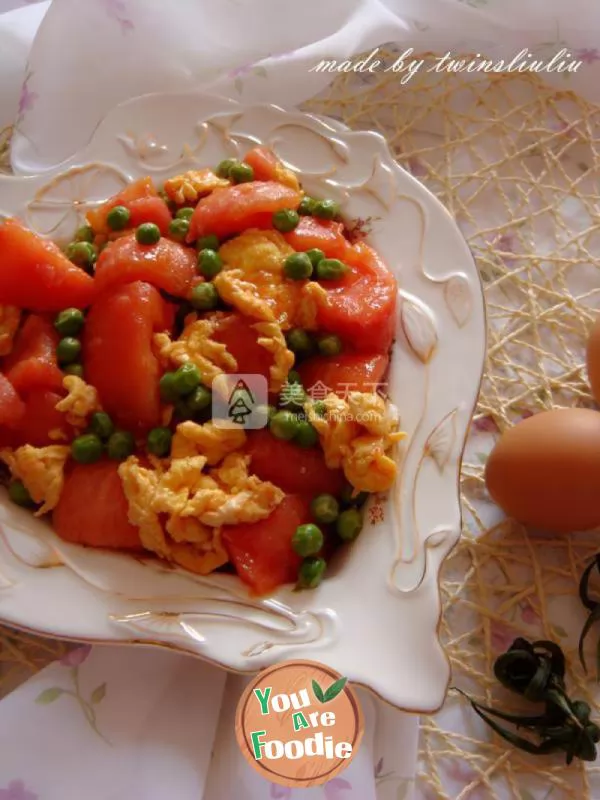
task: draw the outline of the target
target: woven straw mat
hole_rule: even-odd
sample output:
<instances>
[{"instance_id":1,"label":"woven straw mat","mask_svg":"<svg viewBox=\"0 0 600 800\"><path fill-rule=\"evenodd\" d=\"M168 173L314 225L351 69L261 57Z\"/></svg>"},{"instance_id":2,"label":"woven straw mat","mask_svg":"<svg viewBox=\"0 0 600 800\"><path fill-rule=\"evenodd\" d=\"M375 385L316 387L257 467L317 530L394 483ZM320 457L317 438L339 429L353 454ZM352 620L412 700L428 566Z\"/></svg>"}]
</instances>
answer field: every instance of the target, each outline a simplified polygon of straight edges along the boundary
<instances>
[{"instance_id":1,"label":"woven straw mat","mask_svg":"<svg viewBox=\"0 0 600 800\"><path fill-rule=\"evenodd\" d=\"M452 663L453 683L488 703L512 701L493 679L493 661L517 637L552 639L562 646L569 664L568 685L573 695L588 700L600 718L596 675L585 675L577 660L577 636L586 617L577 596L579 576L600 543L594 533L543 539L543 546L516 523L505 521L486 495L481 472L487 456L500 431L532 413L560 406L594 407L586 381L584 355L586 334L600 305L599 274L595 258L600 258L600 213L596 205L600 159L600 110L570 93L567 80L563 92L546 86L534 75L470 76L422 73L403 86L395 73L343 75L323 94L306 105L306 110L334 117L357 129L374 129L385 135L400 163L432 190L454 215L476 259L487 297L489 332L487 368L463 466L462 489L464 527L462 540L445 565L441 586L445 606L441 633ZM575 762L568 768L561 757L531 757L516 751L490 732L452 691L441 713L421 719L421 743L416 798L450 800L600 798L600 768ZM49 661L63 654L66 645L0 628L0 692L5 693ZM5 162L8 142L0 143Z\"/></svg>"}]
</instances>

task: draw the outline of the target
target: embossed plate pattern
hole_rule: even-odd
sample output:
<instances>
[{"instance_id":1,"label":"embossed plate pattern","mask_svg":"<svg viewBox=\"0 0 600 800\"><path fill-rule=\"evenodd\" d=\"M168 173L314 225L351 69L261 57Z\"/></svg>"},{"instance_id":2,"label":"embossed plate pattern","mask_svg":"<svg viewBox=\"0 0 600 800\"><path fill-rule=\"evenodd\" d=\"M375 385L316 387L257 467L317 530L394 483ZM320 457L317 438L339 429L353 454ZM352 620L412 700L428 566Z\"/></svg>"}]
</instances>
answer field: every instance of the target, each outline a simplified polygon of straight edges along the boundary
<instances>
[{"instance_id":1,"label":"embossed plate pattern","mask_svg":"<svg viewBox=\"0 0 600 800\"><path fill-rule=\"evenodd\" d=\"M28 178L0 177L0 215L17 215L41 235L69 239L85 213L134 178L149 174L159 181L187 168L214 164L226 157L240 157L252 144L266 143L291 167L300 171L307 192L338 199L347 218L364 221L370 240L397 276L400 289L396 340L388 389L409 437L397 454L401 476L388 496L373 496L367 510L365 531L332 565L330 577L316 591L297 593L286 587L267 600L253 600L238 579L224 575L201 578L153 562L61 543L46 524L9 504L4 493L0 502L0 620L54 636L109 643L134 642L161 644L199 656L233 670L251 673L279 660L298 657L320 660L400 708L410 711L431 712L442 704L449 680L449 666L438 639L440 566L461 533L458 481L461 455L480 384L485 350L484 301L474 261L452 218L432 195L394 162L383 138L372 132L351 132L334 122L269 106L248 107L222 98L186 94L144 96L119 107L105 118L86 149L56 170Z\"/></svg>"}]
</instances>

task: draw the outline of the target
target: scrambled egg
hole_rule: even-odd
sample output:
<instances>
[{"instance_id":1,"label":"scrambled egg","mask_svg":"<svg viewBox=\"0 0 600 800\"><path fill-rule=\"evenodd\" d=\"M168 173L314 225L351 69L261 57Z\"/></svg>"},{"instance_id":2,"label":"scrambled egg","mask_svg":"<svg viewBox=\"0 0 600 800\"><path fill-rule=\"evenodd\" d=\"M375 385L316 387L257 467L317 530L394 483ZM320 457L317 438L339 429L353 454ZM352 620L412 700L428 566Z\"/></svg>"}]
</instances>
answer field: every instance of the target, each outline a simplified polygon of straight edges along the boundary
<instances>
[{"instance_id":1,"label":"scrambled egg","mask_svg":"<svg viewBox=\"0 0 600 800\"><path fill-rule=\"evenodd\" d=\"M66 414L66 419L74 428L84 428L87 423L87 417L94 412L101 410L101 406L99 400L97 390L79 377L74 375L68 375L63 380L63 387L68 391L68 395L57 403L55 409Z\"/></svg>"},{"instance_id":2,"label":"scrambled egg","mask_svg":"<svg viewBox=\"0 0 600 800\"><path fill-rule=\"evenodd\" d=\"M295 281L286 278L283 269L285 258L294 252L279 232L271 231L250 230L225 243L218 252L224 263L223 269L213 280L221 298L244 314L265 322L278 322L283 330L296 326L309 330L316 330L317 306L313 289L309 288L311 281Z\"/></svg>"},{"instance_id":3,"label":"scrambled egg","mask_svg":"<svg viewBox=\"0 0 600 800\"><path fill-rule=\"evenodd\" d=\"M43 505L36 511L35 516L40 516L54 508L57 504L64 485L64 470L65 464L70 454L70 447L62 445L53 445L41 448L37 448L30 445L25 445L13 451L7 449L0 451L0 459L6 463L12 475L23 482L35 503Z\"/></svg>"},{"instance_id":4,"label":"scrambled egg","mask_svg":"<svg viewBox=\"0 0 600 800\"><path fill-rule=\"evenodd\" d=\"M172 341L168 333L158 333L154 335L154 342L159 358L165 363L173 362L178 365L190 362L196 365L200 371L204 383L209 386L216 377L228 371L233 372L237 371L238 367L237 361L228 351L224 344L214 341L211 337L217 327L220 315L216 314L202 319L191 320L186 326L178 340Z\"/></svg>"},{"instance_id":5,"label":"scrambled egg","mask_svg":"<svg viewBox=\"0 0 600 800\"><path fill-rule=\"evenodd\" d=\"M174 458L168 464L154 459L150 467L142 466L134 455L120 465L119 473L128 503L130 521L140 529L140 537L144 547L169 560L201 574L207 574L227 562L228 558L219 538L221 525L253 522L268 517L284 497L284 493L272 484L248 474L249 457L239 453L229 453L220 465L207 472L202 472L207 465L206 457L199 455ZM161 517L166 518L164 530Z\"/></svg>"},{"instance_id":6,"label":"scrambled egg","mask_svg":"<svg viewBox=\"0 0 600 800\"><path fill-rule=\"evenodd\" d=\"M375 393L350 392L347 401L329 393L323 402L326 410L324 416L317 415L312 402L306 404L305 409L311 422L317 430L324 453L327 466L331 468L342 468L347 479L356 490L370 492L383 492L391 488L397 473L397 463L390 457L390 452L395 443L405 438L405 434L399 431L397 415L394 407L387 405L384 399Z\"/></svg>"},{"instance_id":7,"label":"scrambled egg","mask_svg":"<svg viewBox=\"0 0 600 800\"><path fill-rule=\"evenodd\" d=\"M278 393L287 379L288 373L292 369L295 358L293 353L288 349L285 338L279 325L274 322L261 322L253 325L254 329L260 334L257 343L268 351L273 357L273 363L270 368L269 390L274 393Z\"/></svg>"},{"instance_id":8,"label":"scrambled egg","mask_svg":"<svg viewBox=\"0 0 600 800\"><path fill-rule=\"evenodd\" d=\"M280 161L275 168L275 180L297 191L301 191L299 181L297 175L291 170L285 167Z\"/></svg>"},{"instance_id":9,"label":"scrambled egg","mask_svg":"<svg viewBox=\"0 0 600 800\"><path fill-rule=\"evenodd\" d=\"M202 196L208 194L217 188L229 186L229 181L218 177L211 169L203 169L196 171L189 171L167 180L164 184L164 190L170 199L179 204L188 203L195 203Z\"/></svg>"},{"instance_id":10,"label":"scrambled egg","mask_svg":"<svg viewBox=\"0 0 600 800\"><path fill-rule=\"evenodd\" d=\"M8 355L12 351L13 341L21 319L21 312L17 307L6 305L0 305L0 356Z\"/></svg>"},{"instance_id":11,"label":"scrambled egg","mask_svg":"<svg viewBox=\"0 0 600 800\"><path fill-rule=\"evenodd\" d=\"M177 427L172 442L171 454L173 459L182 459L200 455L206 458L206 463L210 466L216 465L226 456L233 452L242 448L246 441L246 434L242 428L218 428L211 422L200 425L191 421L181 422Z\"/></svg>"}]
</instances>

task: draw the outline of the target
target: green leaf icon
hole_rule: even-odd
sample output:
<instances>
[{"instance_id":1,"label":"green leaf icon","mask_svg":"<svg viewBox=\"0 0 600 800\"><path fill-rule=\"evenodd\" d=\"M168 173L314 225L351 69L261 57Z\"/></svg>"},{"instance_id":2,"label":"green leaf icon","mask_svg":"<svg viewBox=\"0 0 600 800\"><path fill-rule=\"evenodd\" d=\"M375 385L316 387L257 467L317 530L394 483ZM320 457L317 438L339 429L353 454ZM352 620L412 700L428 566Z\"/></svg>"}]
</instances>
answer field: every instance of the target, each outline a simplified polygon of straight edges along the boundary
<instances>
[{"instance_id":1,"label":"green leaf icon","mask_svg":"<svg viewBox=\"0 0 600 800\"><path fill-rule=\"evenodd\" d=\"M106 683L103 683L97 687L93 692L91 696L91 700L92 704L99 704L104 698L106 694L106 690L107 686Z\"/></svg>"},{"instance_id":2,"label":"green leaf icon","mask_svg":"<svg viewBox=\"0 0 600 800\"><path fill-rule=\"evenodd\" d=\"M312 679L312 688L316 698L322 703L326 702L325 697L323 691L319 685L316 680Z\"/></svg>"},{"instance_id":3,"label":"green leaf icon","mask_svg":"<svg viewBox=\"0 0 600 800\"><path fill-rule=\"evenodd\" d=\"M42 705L47 705L52 703L60 697L64 692L63 688L57 687L51 687L41 692L36 699L35 703Z\"/></svg>"},{"instance_id":4,"label":"green leaf icon","mask_svg":"<svg viewBox=\"0 0 600 800\"><path fill-rule=\"evenodd\" d=\"M343 690L346 684L348 679L345 677L343 677L333 683L326 691L324 695L324 699L322 702L326 703L331 701L337 697Z\"/></svg>"}]
</instances>

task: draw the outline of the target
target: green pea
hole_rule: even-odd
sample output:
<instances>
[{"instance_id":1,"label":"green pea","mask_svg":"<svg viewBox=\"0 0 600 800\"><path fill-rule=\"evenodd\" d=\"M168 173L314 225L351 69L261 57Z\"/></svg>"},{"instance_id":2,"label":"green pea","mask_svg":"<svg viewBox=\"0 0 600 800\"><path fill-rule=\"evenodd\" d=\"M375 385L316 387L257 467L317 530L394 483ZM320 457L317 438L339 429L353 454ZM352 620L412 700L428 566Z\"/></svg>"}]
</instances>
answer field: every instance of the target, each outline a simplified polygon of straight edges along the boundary
<instances>
[{"instance_id":1,"label":"green pea","mask_svg":"<svg viewBox=\"0 0 600 800\"><path fill-rule=\"evenodd\" d=\"M218 177L229 179L232 167L237 165L240 163L235 159L228 158L221 161L217 166L215 171Z\"/></svg>"},{"instance_id":2,"label":"green pea","mask_svg":"<svg viewBox=\"0 0 600 800\"><path fill-rule=\"evenodd\" d=\"M114 431L114 425L109 415L105 412L95 412L90 419L90 432L94 434L103 440L108 440Z\"/></svg>"},{"instance_id":3,"label":"green pea","mask_svg":"<svg viewBox=\"0 0 600 800\"><path fill-rule=\"evenodd\" d=\"M323 259L318 262L316 269L316 276L318 280L340 280L347 271L346 265L341 261L337 259Z\"/></svg>"},{"instance_id":4,"label":"green pea","mask_svg":"<svg viewBox=\"0 0 600 800\"><path fill-rule=\"evenodd\" d=\"M317 248L314 248L307 251L306 250L306 254L309 258L314 268L318 265L318 263L324 259L325 255L323 251Z\"/></svg>"},{"instance_id":5,"label":"green pea","mask_svg":"<svg viewBox=\"0 0 600 800\"><path fill-rule=\"evenodd\" d=\"M73 375L83 379L84 373L83 367L81 363L70 363L72 364L65 365L63 369L64 373L68 375Z\"/></svg>"},{"instance_id":6,"label":"green pea","mask_svg":"<svg viewBox=\"0 0 600 800\"><path fill-rule=\"evenodd\" d=\"M340 354L343 348L342 343L339 337L335 335L326 335L318 339L318 349L321 355L326 356L335 356Z\"/></svg>"},{"instance_id":7,"label":"green pea","mask_svg":"<svg viewBox=\"0 0 600 800\"><path fill-rule=\"evenodd\" d=\"M178 397L183 397L189 395L199 386L201 379L200 371L193 363L187 362L178 368L174 375L174 387Z\"/></svg>"},{"instance_id":8,"label":"green pea","mask_svg":"<svg viewBox=\"0 0 600 800\"><path fill-rule=\"evenodd\" d=\"M363 526L363 520L361 512L356 508L350 508L341 512L337 520L336 526L337 532L340 538L345 541L353 541L357 538L361 531Z\"/></svg>"},{"instance_id":9,"label":"green pea","mask_svg":"<svg viewBox=\"0 0 600 800\"><path fill-rule=\"evenodd\" d=\"M304 389L300 383L288 383L281 395L280 396L280 405L297 410L301 411L308 398Z\"/></svg>"},{"instance_id":10,"label":"green pea","mask_svg":"<svg viewBox=\"0 0 600 800\"><path fill-rule=\"evenodd\" d=\"M160 230L156 224L152 223L144 223L139 225L136 231L136 239L140 245L155 245L160 240L161 236Z\"/></svg>"},{"instance_id":11,"label":"green pea","mask_svg":"<svg viewBox=\"0 0 600 800\"><path fill-rule=\"evenodd\" d=\"M107 453L110 459L120 461L127 459L135 450L135 440L132 434L126 431L115 431L108 440L107 447Z\"/></svg>"},{"instance_id":12,"label":"green pea","mask_svg":"<svg viewBox=\"0 0 600 800\"><path fill-rule=\"evenodd\" d=\"M311 423L305 420L301 420L298 422L297 431L293 441L302 448L309 449L315 446L318 441L318 433Z\"/></svg>"},{"instance_id":13,"label":"green pea","mask_svg":"<svg viewBox=\"0 0 600 800\"><path fill-rule=\"evenodd\" d=\"M54 327L61 336L75 336L80 333L84 325L85 319L83 312L76 308L69 308L61 311L54 320Z\"/></svg>"},{"instance_id":14,"label":"green pea","mask_svg":"<svg viewBox=\"0 0 600 800\"><path fill-rule=\"evenodd\" d=\"M73 337L64 337L59 342L56 349L56 353L59 364L64 365L78 361L81 351L81 344L79 340Z\"/></svg>"},{"instance_id":15,"label":"green pea","mask_svg":"<svg viewBox=\"0 0 600 800\"><path fill-rule=\"evenodd\" d=\"M311 355L314 351L314 341L308 332L300 328L294 328L286 333L286 342L288 349L301 358Z\"/></svg>"},{"instance_id":16,"label":"green pea","mask_svg":"<svg viewBox=\"0 0 600 800\"><path fill-rule=\"evenodd\" d=\"M171 450L172 434L169 428L165 427L159 427L151 430L148 435L147 440L147 448L149 452L158 457L162 458L168 456Z\"/></svg>"},{"instance_id":17,"label":"green pea","mask_svg":"<svg viewBox=\"0 0 600 800\"><path fill-rule=\"evenodd\" d=\"M289 278L295 280L302 280L310 278L313 271L313 267L309 257L304 253L297 252L292 254L287 257L284 263L284 274Z\"/></svg>"},{"instance_id":18,"label":"green pea","mask_svg":"<svg viewBox=\"0 0 600 800\"><path fill-rule=\"evenodd\" d=\"M290 370L288 374L287 379L288 384L301 384L302 380L300 374L294 370Z\"/></svg>"},{"instance_id":19,"label":"green pea","mask_svg":"<svg viewBox=\"0 0 600 800\"><path fill-rule=\"evenodd\" d=\"M322 581L326 568L326 563L323 558L312 556L305 558L300 566L298 576L298 587L304 589L312 589L317 587Z\"/></svg>"},{"instance_id":20,"label":"green pea","mask_svg":"<svg viewBox=\"0 0 600 800\"><path fill-rule=\"evenodd\" d=\"M195 415L189 406L188 398L181 398L176 401L174 407L174 411L178 421L182 421L193 420Z\"/></svg>"},{"instance_id":21,"label":"green pea","mask_svg":"<svg viewBox=\"0 0 600 800\"><path fill-rule=\"evenodd\" d=\"M189 231L189 220L181 218L176 218L169 223L169 234L174 240L182 242L184 241Z\"/></svg>"},{"instance_id":22,"label":"green pea","mask_svg":"<svg viewBox=\"0 0 600 800\"><path fill-rule=\"evenodd\" d=\"M93 243L95 237L95 233L93 229L90 225L86 224L77 229L74 238L76 242L82 242Z\"/></svg>"},{"instance_id":23,"label":"green pea","mask_svg":"<svg viewBox=\"0 0 600 800\"><path fill-rule=\"evenodd\" d=\"M239 162L230 167L228 178L237 184L254 181L254 170L250 165Z\"/></svg>"},{"instance_id":24,"label":"green pea","mask_svg":"<svg viewBox=\"0 0 600 800\"><path fill-rule=\"evenodd\" d=\"M175 385L175 372L168 372L163 374L159 382L159 386L160 396L163 401L169 403L175 402L179 398Z\"/></svg>"},{"instance_id":25,"label":"green pea","mask_svg":"<svg viewBox=\"0 0 600 800\"><path fill-rule=\"evenodd\" d=\"M219 249L220 244L219 240L217 236L213 234L208 235L199 238L196 243L196 247L199 252L206 249L216 251Z\"/></svg>"},{"instance_id":26,"label":"green pea","mask_svg":"<svg viewBox=\"0 0 600 800\"><path fill-rule=\"evenodd\" d=\"M295 552L302 557L312 556L318 553L322 549L324 542L324 537L322 532L317 525L309 523L298 526L292 538L292 545Z\"/></svg>"},{"instance_id":27,"label":"green pea","mask_svg":"<svg viewBox=\"0 0 600 800\"><path fill-rule=\"evenodd\" d=\"M354 494L355 490L351 484L347 483L343 488L340 496L343 504L349 506L361 507L367 501L369 494L366 492L359 492Z\"/></svg>"},{"instance_id":28,"label":"green pea","mask_svg":"<svg viewBox=\"0 0 600 800\"><path fill-rule=\"evenodd\" d=\"M300 219L298 214L296 211L289 209L283 209L273 213L272 219L273 227L283 233L292 231L298 226Z\"/></svg>"},{"instance_id":29,"label":"green pea","mask_svg":"<svg viewBox=\"0 0 600 800\"><path fill-rule=\"evenodd\" d=\"M89 271L90 271L97 259L97 253L96 249L91 243L81 241L71 243L67 248L66 253L67 257L75 264Z\"/></svg>"},{"instance_id":30,"label":"green pea","mask_svg":"<svg viewBox=\"0 0 600 800\"><path fill-rule=\"evenodd\" d=\"M210 390L203 385L199 385L190 395L187 400L188 406L194 414L202 411L210 406L212 402L212 394Z\"/></svg>"},{"instance_id":31,"label":"green pea","mask_svg":"<svg viewBox=\"0 0 600 800\"><path fill-rule=\"evenodd\" d=\"M223 264L222 260L216 251L209 249L203 249L198 253L197 268L198 272L210 281L213 278L222 270Z\"/></svg>"},{"instance_id":32,"label":"green pea","mask_svg":"<svg viewBox=\"0 0 600 800\"><path fill-rule=\"evenodd\" d=\"M339 512L339 504L336 498L330 494L321 494L314 498L311 504L311 511L314 518L317 522L324 524L329 524L333 522L338 518Z\"/></svg>"},{"instance_id":33,"label":"green pea","mask_svg":"<svg viewBox=\"0 0 600 800\"><path fill-rule=\"evenodd\" d=\"M21 480L14 480L9 484L8 489L9 498L13 503L22 507L30 508L36 506L29 492Z\"/></svg>"},{"instance_id":34,"label":"green pea","mask_svg":"<svg viewBox=\"0 0 600 800\"><path fill-rule=\"evenodd\" d=\"M102 457L103 449L103 444L99 437L94 434L84 434L74 439L71 445L71 454L74 460L82 464L90 464L96 462Z\"/></svg>"},{"instance_id":35,"label":"green pea","mask_svg":"<svg viewBox=\"0 0 600 800\"><path fill-rule=\"evenodd\" d=\"M320 417L325 417L327 412L327 408L326 404L322 401L317 401L313 404L312 408L315 414Z\"/></svg>"},{"instance_id":36,"label":"green pea","mask_svg":"<svg viewBox=\"0 0 600 800\"><path fill-rule=\"evenodd\" d=\"M312 197L305 196L302 200L298 208L298 213L301 215L313 215L314 209L316 202Z\"/></svg>"},{"instance_id":37,"label":"green pea","mask_svg":"<svg viewBox=\"0 0 600 800\"><path fill-rule=\"evenodd\" d=\"M219 300L219 296L216 287L211 283L202 283L193 287L190 296L190 303L196 310L205 311L214 309L218 306Z\"/></svg>"},{"instance_id":38,"label":"green pea","mask_svg":"<svg viewBox=\"0 0 600 800\"><path fill-rule=\"evenodd\" d=\"M114 231L120 231L125 229L129 223L131 216L129 209L124 206L119 205L112 208L108 213L106 219L108 226Z\"/></svg>"},{"instance_id":39,"label":"green pea","mask_svg":"<svg viewBox=\"0 0 600 800\"><path fill-rule=\"evenodd\" d=\"M271 419L269 424L269 428L271 432L276 438L288 441L293 439L296 434L298 426L298 419L293 413L283 410L275 413Z\"/></svg>"},{"instance_id":40,"label":"green pea","mask_svg":"<svg viewBox=\"0 0 600 800\"><path fill-rule=\"evenodd\" d=\"M176 213L175 218L189 221L193 215L195 210L193 207L184 207L179 209Z\"/></svg>"},{"instance_id":41,"label":"green pea","mask_svg":"<svg viewBox=\"0 0 600 800\"><path fill-rule=\"evenodd\" d=\"M331 200L320 200L315 202L313 209L313 214L314 216L322 219L331 220L337 217L340 212L339 204Z\"/></svg>"}]
</instances>

